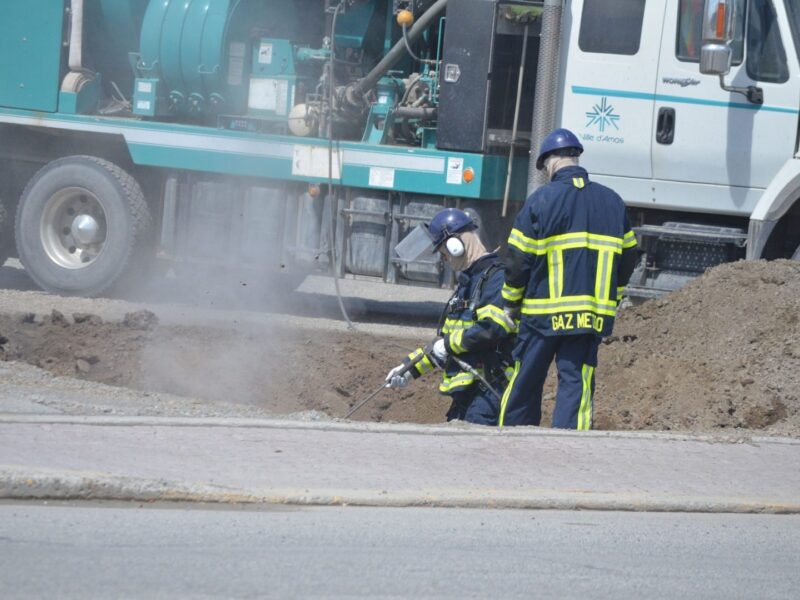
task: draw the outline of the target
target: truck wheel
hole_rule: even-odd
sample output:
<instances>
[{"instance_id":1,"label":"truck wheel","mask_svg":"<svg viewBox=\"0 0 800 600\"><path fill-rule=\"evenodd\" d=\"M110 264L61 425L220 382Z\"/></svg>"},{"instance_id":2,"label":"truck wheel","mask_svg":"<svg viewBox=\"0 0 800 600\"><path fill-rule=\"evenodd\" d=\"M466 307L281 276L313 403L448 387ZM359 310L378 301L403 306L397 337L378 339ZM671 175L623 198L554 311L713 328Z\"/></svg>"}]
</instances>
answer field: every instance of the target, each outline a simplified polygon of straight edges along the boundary
<instances>
[{"instance_id":1,"label":"truck wheel","mask_svg":"<svg viewBox=\"0 0 800 600\"><path fill-rule=\"evenodd\" d=\"M16 217L16 243L20 260L34 282L47 291L70 295L97 295L137 267L152 251L152 219L140 186L130 175L113 163L92 156L71 156L51 162L36 173L23 191Z\"/></svg>"}]
</instances>

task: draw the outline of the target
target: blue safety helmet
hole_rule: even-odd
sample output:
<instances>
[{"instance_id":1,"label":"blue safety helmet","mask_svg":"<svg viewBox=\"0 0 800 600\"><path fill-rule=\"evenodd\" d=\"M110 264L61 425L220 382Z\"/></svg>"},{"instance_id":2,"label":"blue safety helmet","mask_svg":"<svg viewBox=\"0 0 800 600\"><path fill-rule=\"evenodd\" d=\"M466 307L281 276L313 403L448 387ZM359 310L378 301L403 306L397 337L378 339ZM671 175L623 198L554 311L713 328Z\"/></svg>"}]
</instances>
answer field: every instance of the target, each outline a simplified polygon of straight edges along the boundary
<instances>
[{"instance_id":1,"label":"blue safety helmet","mask_svg":"<svg viewBox=\"0 0 800 600\"><path fill-rule=\"evenodd\" d=\"M557 154L565 156L580 156L584 149L577 137L570 131L563 128L559 128L548 134L542 142L536 164L536 168L540 170L544 168L544 162L547 157L553 154Z\"/></svg>"},{"instance_id":2,"label":"blue safety helmet","mask_svg":"<svg viewBox=\"0 0 800 600\"><path fill-rule=\"evenodd\" d=\"M478 227L474 220L465 212L459 209L453 208L447 208L438 212L433 218L428 226L428 230L433 242L434 250L437 250L450 237L458 233L476 230Z\"/></svg>"}]
</instances>

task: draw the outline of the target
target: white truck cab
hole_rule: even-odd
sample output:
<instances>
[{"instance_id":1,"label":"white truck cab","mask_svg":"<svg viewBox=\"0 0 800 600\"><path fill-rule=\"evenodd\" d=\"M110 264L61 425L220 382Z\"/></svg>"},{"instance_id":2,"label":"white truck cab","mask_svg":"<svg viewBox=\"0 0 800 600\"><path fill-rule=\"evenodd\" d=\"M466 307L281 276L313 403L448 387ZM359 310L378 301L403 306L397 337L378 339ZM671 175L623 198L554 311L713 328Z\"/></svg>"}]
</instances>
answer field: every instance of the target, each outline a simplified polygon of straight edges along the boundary
<instances>
[{"instance_id":1,"label":"white truck cab","mask_svg":"<svg viewBox=\"0 0 800 600\"><path fill-rule=\"evenodd\" d=\"M746 255L750 258L794 256L800 243L800 161L797 156L800 103L800 2L794 0L606 0L578 0L568 3L562 20L560 123L577 134L586 148L582 161L594 179L615 189L627 202L647 257L632 282L633 292L645 296L673 289L712 265Z\"/></svg>"}]
</instances>

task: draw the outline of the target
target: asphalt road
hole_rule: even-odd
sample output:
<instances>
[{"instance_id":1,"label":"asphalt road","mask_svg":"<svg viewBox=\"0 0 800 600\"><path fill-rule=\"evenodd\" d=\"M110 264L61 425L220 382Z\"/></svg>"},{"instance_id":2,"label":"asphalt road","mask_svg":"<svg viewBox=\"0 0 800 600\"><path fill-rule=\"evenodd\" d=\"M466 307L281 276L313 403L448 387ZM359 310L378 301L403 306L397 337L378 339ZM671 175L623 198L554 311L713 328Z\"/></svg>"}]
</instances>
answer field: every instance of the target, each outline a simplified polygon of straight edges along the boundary
<instances>
[{"instance_id":1,"label":"asphalt road","mask_svg":"<svg viewBox=\"0 0 800 600\"><path fill-rule=\"evenodd\" d=\"M664 514L642 513L432 509L313 508L225 509L205 506L75 505L0 504L0 577L3 598L351 597L634 598L795 598L800 582L800 516Z\"/></svg>"}]
</instances>

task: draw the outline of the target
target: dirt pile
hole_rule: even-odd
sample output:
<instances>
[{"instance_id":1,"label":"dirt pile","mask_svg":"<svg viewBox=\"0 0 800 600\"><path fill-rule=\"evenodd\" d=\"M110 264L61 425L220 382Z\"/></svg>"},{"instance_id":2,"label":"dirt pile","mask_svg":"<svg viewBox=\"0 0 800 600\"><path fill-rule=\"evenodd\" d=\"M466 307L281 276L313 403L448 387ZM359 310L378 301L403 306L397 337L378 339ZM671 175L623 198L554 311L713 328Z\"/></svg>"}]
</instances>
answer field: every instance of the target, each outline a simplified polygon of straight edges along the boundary
<instances>
[{"instance_id":1,"label":"dirt pile","mask_svg":"<svg viewBox=\"0 0 800 600\"><path fill-rule=\"evenodd\" d=\"M758 262L741 261L716 267L684 288L667 296L621 312L613 334L601 349L596 396L596 424L600 429L644 429L702 431L737 428L763 430L790 435L800 436L800 263L788 261Z\"/></svg>"}]
</instances>

